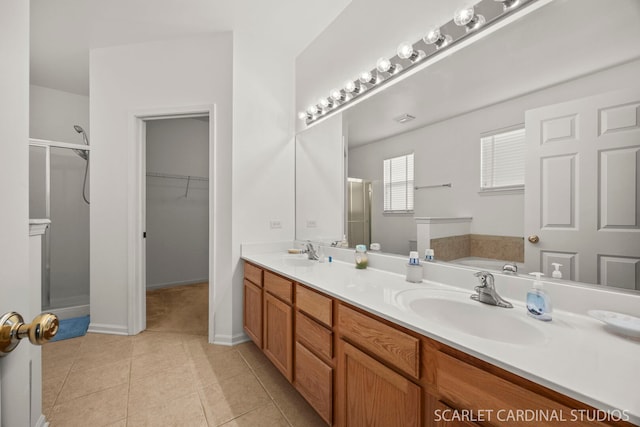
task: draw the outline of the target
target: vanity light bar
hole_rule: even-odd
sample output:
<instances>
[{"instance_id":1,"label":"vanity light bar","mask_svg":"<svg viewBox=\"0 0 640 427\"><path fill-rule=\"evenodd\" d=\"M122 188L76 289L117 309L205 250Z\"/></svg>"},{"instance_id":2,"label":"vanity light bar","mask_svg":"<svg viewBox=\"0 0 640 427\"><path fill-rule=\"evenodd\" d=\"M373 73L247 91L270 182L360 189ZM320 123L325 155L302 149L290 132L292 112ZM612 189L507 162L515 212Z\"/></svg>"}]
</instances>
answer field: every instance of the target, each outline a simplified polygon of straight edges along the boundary
<instances>
[{"instance_id":1,"label":"vanity light bar","mask_svg":"<svg viewBox=\"0 0 640 427\"><path fill-rule=\"evenodd\" d=\"M321 97L318 104L309 105L306 110L298 113L298 117L308 125L336 111L340 110L364 93L382 86L425 60L445 50L460 41L468 37L472 37L519 9L538 0L481 0L477 4L459 9L455 13L453 19L439 27L432 27L423 38L414 43L404 42L399 45L395 56L388 58L383 57L377 60L376 67L369 71L365 71L356 79L347 81L341 89L335 89L331 91L328 97Z\"/></svg>"}]
</instances>

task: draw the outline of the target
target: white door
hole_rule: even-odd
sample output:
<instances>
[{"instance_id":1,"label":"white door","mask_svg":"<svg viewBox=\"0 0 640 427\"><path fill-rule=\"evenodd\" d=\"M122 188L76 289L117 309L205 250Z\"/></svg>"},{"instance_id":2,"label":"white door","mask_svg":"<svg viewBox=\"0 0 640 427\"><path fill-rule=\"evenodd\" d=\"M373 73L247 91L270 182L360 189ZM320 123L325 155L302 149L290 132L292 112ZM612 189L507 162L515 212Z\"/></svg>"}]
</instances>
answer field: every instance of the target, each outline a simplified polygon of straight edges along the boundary
<instances>
[{"instance_id":1,"label":"white door","mask_svg":"<svg viewBox=\"0 0 640 427\"><path fill-rule=\"evenodd\" d=\"M563 278L585 282L640 290L640 87L623 91L609 93L527 111L525 117L527 149L525 188L525 236L538 236L539 242L534 244L525 237L525 263L528 271L541 271L549 276L553 270L551 263L562 263Z\"/></svg>"},{"instance_id":2,"label":"white door","mask_svg":"<svg viewBox=\"0 0 640 427\"><path fill-rule=\"evenodd\" d=\"M0 316L8 311L17 311L31 320L29 281L28 174L28 117L29 87L29 2L2 1L0 5L0 82L0 167L0 198L2 205L0 212ZM10 427L21 427L29 425L30 384L29 379L30 355L29 344L22 343L14 352L0 359L0 425Z\"/></svg>"}]
</instances>

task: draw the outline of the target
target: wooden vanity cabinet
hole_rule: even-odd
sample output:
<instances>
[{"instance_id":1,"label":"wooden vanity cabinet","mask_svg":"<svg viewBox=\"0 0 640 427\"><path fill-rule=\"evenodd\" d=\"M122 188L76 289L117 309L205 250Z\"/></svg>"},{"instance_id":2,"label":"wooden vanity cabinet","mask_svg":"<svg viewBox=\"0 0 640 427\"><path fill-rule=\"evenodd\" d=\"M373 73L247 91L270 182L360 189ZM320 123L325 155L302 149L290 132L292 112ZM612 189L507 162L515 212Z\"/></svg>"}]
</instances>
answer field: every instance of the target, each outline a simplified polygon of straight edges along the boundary
<instances>
[{"instance_id":1,"label":"wooden vanity cabinet","mask_svg":"<svg viewBox=\"0 0 640 427\"><path fill-rule=\"evenodd\" d=\"M338 344L337 400L339 407L339 423L340 427L373 426L395 426L418 427L422 426L421 387L412 381L419 380L419 339L346 306L338 304L338 329L340 337Z\"/></svg>"},{"instance_id":2,"label":"wooden vanity cabinet","mask_svg":"<svg viewBox=\"0 0 640 427\"><path fill-rule=\"evenodd\" d=\"M579 410L596 411L590 406L434 340L273 273L245 262L244 329L250 337L327 423L341 427L382 427L393 426L412 427L535 426L546 427L571 425L590 426L632 426L627 421L571 421L570 416ZM538 418L534 421L508 419L507 412L527 409L547 413L563 414L564 420Z\"/></svg>"},{"instance_id":3,"label":"wooden vanity cabinet","mask_svg":"<svg viewBox=\"0 0 640 427\"><path fill-rule=\"evenodd\" d=\"M259 348L262 348L263 320L263 291L262 286L263 270L249 263L245 263L244 272L243 315L243 326L246 333Z\"/></svg>"},{"instance_id":4,"label":"wooden vanity cabinet","mask_svg":"<svg viewBox=\"0 0 640 427\"><path fill-rule=\"evenodd\" d=\"M295 300L296 313L295 318L295 365L294 386L318 413L328 425L333 425L334 400L333 323L333 299L296 283Z\"/></svg>"},{"instance_id":5,"label":"wooden vanity cabinet","mask_svg":"<svg viewBox=\"0 0 640 427\"><path fill-rule=\"evenodd\" d=\"M293 314L292 301L293 283L287 279L265 270L264 275L263 336L263 352L291 383L293 379Z\"/></svg>"}]
</instances>

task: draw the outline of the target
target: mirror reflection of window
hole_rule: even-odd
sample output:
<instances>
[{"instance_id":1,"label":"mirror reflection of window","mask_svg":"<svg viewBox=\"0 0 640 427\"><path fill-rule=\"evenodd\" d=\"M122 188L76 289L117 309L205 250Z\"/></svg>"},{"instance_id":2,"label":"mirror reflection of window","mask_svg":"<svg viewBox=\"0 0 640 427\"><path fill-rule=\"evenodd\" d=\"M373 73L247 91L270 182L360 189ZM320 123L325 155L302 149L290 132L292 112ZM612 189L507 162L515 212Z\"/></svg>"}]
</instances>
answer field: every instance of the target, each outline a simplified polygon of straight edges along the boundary
<instances>
[{"instance_id":1,"label":"mirror reflection of window","mask_svg":"<svg viewBox=\"0 0 640 427\"><path fill-rule=\"evenodd\" d=\"M384 171L383 175L384 193L384 213L402 213L413 212L414 206L414 153L409 154L384 160L383 165Z\"/></svg>"},{"instance_id":2,"label":"mirror reflection of window","mask_svg":"<svg viewBox=\"0 0 640 427\"><path fill-rule=\"evenodd\" d=\"M520 128L500 131L486 134L480 138L481 146L481 191L487 191L505 189L520 189L524 188L525 169L525 131L524 126Z\"/></svg>"}]
</instances>

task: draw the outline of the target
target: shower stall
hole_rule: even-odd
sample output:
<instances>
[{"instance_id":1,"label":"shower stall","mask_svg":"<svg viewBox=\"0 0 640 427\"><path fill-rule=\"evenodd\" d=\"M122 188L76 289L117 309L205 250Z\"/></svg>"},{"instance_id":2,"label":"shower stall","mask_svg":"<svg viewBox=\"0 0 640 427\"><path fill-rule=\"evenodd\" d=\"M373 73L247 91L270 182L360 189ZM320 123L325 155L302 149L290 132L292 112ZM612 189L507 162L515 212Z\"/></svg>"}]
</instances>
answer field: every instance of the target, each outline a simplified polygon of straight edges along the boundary
<instances>
[{"instance_id":1,"label":"shower stall","mask_svg":"<svg viewBox=\"0 0 640 427\"><path fill-rule=\"evenodd\" d=\"M43 238L42 257L42 310L56 313L62 318L74 317L89 314L89 186L88 178L90 145L85 131L76 124L73 128L82 136L83 144L79 144L38 139L30 139L29 156L29 213L31 219L49 219L51 223Z\"/></svg>"}]
</instances>

